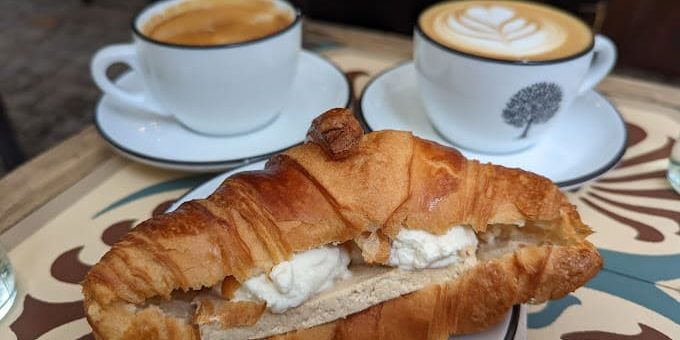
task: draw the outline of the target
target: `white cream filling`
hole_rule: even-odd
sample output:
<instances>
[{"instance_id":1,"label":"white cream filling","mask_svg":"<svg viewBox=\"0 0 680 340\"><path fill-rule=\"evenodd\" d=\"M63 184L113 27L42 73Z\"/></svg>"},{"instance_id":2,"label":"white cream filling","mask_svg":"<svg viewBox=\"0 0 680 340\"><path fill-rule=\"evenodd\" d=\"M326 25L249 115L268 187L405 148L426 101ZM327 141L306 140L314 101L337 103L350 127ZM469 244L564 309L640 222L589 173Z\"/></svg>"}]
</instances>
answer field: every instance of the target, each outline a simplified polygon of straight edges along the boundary
<instances>
[{"instance_id":1,"label":"white cream filling","mask_svg":"<svg viewBox=\"0 0 680 340\"><path fill-rule=\"evenodd\" d=\"M475 254L478 243L478 240L474 232L470 227L464 226L453 226L445 235L436 235L422 230L406 229L402 229L397 236L392 242L390 256L388 262L390 266L398 267L405 270L417 270L429 268L439 268L448 266L455 263L466 262L473 264L476 259Z\"/></svg>"},{"instance_id":2,"label":"white cream filling","mask_svg":"<svg viewBox=\"0 0 680 340\"><path fill-rule=\"evenodd\" d=\"M233 301L266 301L268 310L273 313L281 313L304 303L315 295L332 287L335 281L351 276L349 269L350 255L345 248L336 246L324 246L294 254L291 260L279 263L267 274L261 274L246 280L234 294ZM422 230L402 229L392 243L388 265L405 270L417 270L429 268L440 268L459 263L471 265L476 262L475 254L478 243L477 237L472 229L466 226L453 226L445 235L436 235Z\"/></svg>"},{"instance_id":3,"label":"white cream filling","mask_svg":"<svg viewBox=\"0 0 680 340\"><path fill-rule=\"evenodd\" d=\"M239 289L235 292L233 300L260 301L265 301L269 310L273 313L282 313L291 308L297 307L314 295L331 287L336 280L346 278L351 275L348 266L350 262L350 256L344 248L336 246L324 246L295 254L290 261L282 262L273 267L269 274L261 274L245 281Z\"/></svg>"}]
</instances>

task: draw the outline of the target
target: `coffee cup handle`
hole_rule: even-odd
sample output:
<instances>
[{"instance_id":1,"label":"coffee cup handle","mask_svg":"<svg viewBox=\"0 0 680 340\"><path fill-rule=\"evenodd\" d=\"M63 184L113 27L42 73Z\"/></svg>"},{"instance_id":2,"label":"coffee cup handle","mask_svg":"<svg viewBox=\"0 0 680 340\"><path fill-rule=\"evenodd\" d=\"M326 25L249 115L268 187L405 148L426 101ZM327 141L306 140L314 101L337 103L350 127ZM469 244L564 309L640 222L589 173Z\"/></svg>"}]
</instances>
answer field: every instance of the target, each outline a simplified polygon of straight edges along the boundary
<instances>
[{"instance_id":1,"label":"coffee cup handle","mask_svg":"<svg viewBox=\"0 0 680 340\"><path fill-rule=\"evenodd\" d=\"M135 92L125 90L112 82L108 77L106 73L108 68L115 63L120 63L127 64L132 70L132 72L140 72L141 70L134 44L115 44L101 49L94 55L90 66L92 77L99 88L117 102L134 109L137 109L163 116L170 116L159 109L157 104L151 99L145 91Z\"/></svg>"},{"instance_id":2,"label":"coffee cup handle","mask_svg":"<svg viewBox=\"0 0 680 340\"><path fill-rule=\"evenodd\" d=\"M595 36L593 49L594 56L589 70L581 84L578 94L581 95L590 90L594 87L607 76L615 64L617 57L617 51L613 42L605 36L599 34Z\"/></svg>"}]
</instances>

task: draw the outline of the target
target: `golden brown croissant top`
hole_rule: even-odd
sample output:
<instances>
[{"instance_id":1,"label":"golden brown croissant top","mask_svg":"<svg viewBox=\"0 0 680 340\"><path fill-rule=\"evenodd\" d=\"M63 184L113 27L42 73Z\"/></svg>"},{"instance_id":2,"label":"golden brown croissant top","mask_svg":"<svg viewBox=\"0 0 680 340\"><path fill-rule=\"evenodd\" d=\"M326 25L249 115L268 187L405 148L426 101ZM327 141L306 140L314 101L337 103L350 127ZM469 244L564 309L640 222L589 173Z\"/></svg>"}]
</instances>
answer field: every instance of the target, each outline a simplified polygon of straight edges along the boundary
<instances>
[{"instance_id":1,"label":"golden brown croissant top","mask_svg":"<svg viewBox=\"0 0 680 340\"><path fill-rule=\"evenodd\" d=\"M363 135L357 122L348 110L332 110L315 120L308 136L309 142L273 157L262 171L244 172L228 178L209 198L184 203L176 211L148 219L130 232L108 252L91 270L83 283L86 314L97 336L111 338L151 335L165 337L197 337L196 328L183 319L166 315L157 308L145 305L145 301L154 297L168 298L176 290L190 291L216 285L227 276L233 276L241 282L291 257L292 253L307 250L321 245L355 240L369 261L385 262L383 246L403 228L417 228L440 235L456 224L469 225L481 233L491 224L522 224L527 221L548 225L559 225L564 242L581 241L590 231L581 221L575 209L549 180L528 172L467 160L456 150L421 139L402 131L380 131ZM552 295L548 292L536 298L543 301Z\"/></svg>"}]
</instances>

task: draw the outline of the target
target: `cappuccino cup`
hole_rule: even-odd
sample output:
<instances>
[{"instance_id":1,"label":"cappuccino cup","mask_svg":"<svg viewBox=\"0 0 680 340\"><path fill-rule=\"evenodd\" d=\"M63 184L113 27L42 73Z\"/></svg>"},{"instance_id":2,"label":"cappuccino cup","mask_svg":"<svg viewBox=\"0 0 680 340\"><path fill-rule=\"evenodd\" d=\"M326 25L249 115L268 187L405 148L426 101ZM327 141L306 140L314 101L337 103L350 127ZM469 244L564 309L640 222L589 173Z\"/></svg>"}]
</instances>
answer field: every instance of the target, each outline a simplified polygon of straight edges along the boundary
<instances>
[{"instance_id":1,"label":"cappuccino cup","mask_svg":"<svg viewBox=\"0 0 680 340\"><path fill-rule=\"evenodd\" d=\"M545 5L513 1L458 1L434 4L419 15L414 34L414 55L419 91L428 116L435 129L446 139L462 148L489 153L511 153L527 148L539 141L559 119L569 119L564 114L576 97L590 90L609 73L616 60L616 49L612 42L604 36L593 34L588 26L579 19L565 12Z\"/></svg>"},{"instance_id":2,"label":"cappuccino cup","mask_svg":"<svg viewBox=\"0 0 680 340\"><path fill-rule=\"evenodd\" d=\"M286 1L280 0L170 0L153 3L137 14L132 23L132 43L112 45L99 50L92 59L91 72L95 83L118 104L130 109L173 118L191 130L207 135L228 135L245 133L261 128L274 120L286 103L295 77L301 45L301 20L299 11ZM143 84L142 92L132 92L119 87L107 77L106 70L115 63L127 64Z\"/></svg>"}]
</instances>

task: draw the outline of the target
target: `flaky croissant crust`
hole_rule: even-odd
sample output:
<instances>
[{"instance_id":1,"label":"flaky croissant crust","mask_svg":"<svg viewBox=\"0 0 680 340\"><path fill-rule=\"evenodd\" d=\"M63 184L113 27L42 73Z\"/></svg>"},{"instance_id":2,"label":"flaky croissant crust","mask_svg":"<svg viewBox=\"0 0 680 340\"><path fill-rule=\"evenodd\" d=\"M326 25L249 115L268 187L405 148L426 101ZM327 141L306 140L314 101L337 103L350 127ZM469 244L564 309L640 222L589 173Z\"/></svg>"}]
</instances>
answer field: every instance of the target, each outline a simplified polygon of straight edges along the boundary
<instances>
[{"instance_id":1,"label":"flaky croissant crust","mask_svg":"<svg viewBox=\"0 0 680 340\"><path fill-rule=\"evenodd\" d=\"M470 225L477 232L484 232L489 224L515 224L531 221L559 229L565 241L559 245L528 246L501 258L479 264L448 284L435 286L380 304L342 320L280 336L286 339L389 339L392 331L411 338L446 339L448 335L477 331L496 323L511 305L531 301L538 302L560 297L582 285L598 271L602 263L596 249L584 239L591 231L581 221L574 207L551 181L529 172L466 160L458 151L415 137L410 132L382 131L362 135L356 132L358 123L348 111L332 110L316 119L308 136L309 141L272 158L263 170L241 173L229 178L208 198L184 203L174 212L154 217L140 224L109 250L87 275L83 283L85 313L96 337L108 339L139 338L199 339L198 329L189 320L164 314L158 307L144 303L152 297L169 298L174 290L190 291L216 285L229 275L242 282L289 258L292 254L326 244L365 239L376 232L384 239L393 238L402 228L415 228L442 235L451 225ZM364 247L364 257L380 262L380 255L370 253L375 247Z\"/></svg>"}]
</instances>

